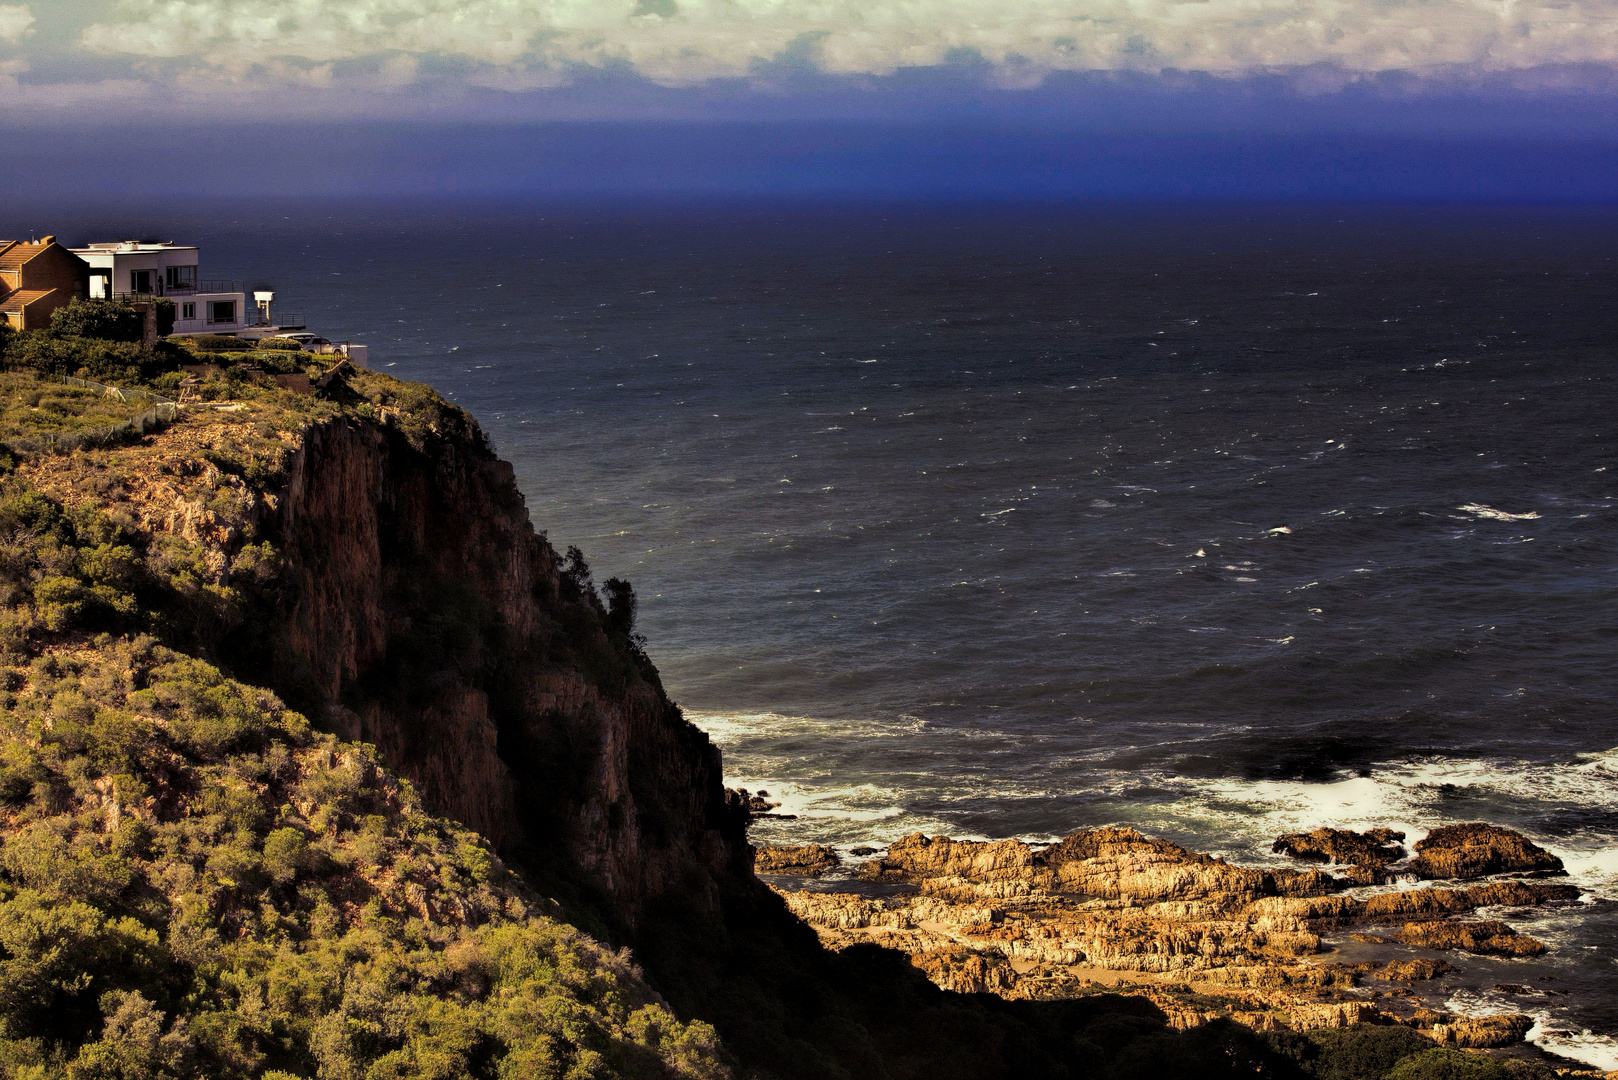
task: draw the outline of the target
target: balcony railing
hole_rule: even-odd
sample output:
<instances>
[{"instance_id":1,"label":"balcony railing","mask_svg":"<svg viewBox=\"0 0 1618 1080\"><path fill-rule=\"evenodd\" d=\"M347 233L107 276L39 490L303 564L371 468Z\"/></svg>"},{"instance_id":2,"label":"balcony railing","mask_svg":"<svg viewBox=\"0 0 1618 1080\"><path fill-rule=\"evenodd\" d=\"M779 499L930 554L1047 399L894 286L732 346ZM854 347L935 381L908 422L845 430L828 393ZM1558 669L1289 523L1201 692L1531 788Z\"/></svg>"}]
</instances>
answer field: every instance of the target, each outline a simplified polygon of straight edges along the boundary
<instances>
[{"instance_id":1,"label":"balcony railing","mask_svg":"<svg viewBox=\"0 0 1618 1080\"><path fill-rule=\"evenodd\" d=\"M303 330L306 326L302 314L272 311L268 322L260 316L253 325L259 327L268 327L272 326L284 330Z\"/></svg>"},{"instance_id":2,"label":"balcony railing","mask_svg":"<svg viewBox=\"0 0 1618 1080\"><path fill-rule=\"evenodd\" d=\"M167 286L160 283L156 284L151 292L120 291L114 294L114 298L123 301L147 301L158 298L217 293L243 293L240 280L223 279L204 279L197 282Z\"/></svg>"}]
</instances>

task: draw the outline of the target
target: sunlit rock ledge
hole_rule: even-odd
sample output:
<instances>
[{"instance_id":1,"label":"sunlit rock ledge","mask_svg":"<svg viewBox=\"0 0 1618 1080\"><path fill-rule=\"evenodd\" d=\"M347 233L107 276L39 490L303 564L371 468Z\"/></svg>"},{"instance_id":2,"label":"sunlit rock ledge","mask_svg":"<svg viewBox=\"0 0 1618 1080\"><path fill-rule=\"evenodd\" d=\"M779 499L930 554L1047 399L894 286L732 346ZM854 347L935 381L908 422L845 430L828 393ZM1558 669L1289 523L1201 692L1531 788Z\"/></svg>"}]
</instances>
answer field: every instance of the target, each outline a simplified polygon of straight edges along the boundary
<instances>
[{"instance_id":1,"label":"sunlit rock ledge","mask_svg":"<svg viewBox=\"0 0 1618 1080\"><path fill-rule=\"evenodd\" d=\"M1429 1008L1412 987L1452 971L1446 952L1523 958L1543 954L1547 945L1501 921L1475 917L1480 908L1566 905L1580 898L1576 885L1523 878L1374 892L1361 887L1416 877L1466 880L1488 875L1543 875L1561 872L1560 861L1514 832L1480 823L1436 829L1403 865L1402 834L1382 830L1361 834L1325 829L1280 839L1276 850L1334 865L1301 869L1240 866L1120 827L1079 831L1043 849L1012 840L977 842L911 834L859 868L847 892L810 891L783 876L775 884L789 905L833 949L868 942L901 950L941 988L1021 999L1052 999L1120 991L1148 996L1183 1030L1224 1016L1260 1030L1305 1031L1370 1023L1409 1025L1440 1043L1462 1048L1502 1047L1520 1042L1534 1021L1522 1014L1462 1018ZM794 874L805 849L759 849L760 873ZM907 888L897 895L869 895L875 883ZM1352 961L1328 937L1356 944Z\"/></svg>"}]
</instances>

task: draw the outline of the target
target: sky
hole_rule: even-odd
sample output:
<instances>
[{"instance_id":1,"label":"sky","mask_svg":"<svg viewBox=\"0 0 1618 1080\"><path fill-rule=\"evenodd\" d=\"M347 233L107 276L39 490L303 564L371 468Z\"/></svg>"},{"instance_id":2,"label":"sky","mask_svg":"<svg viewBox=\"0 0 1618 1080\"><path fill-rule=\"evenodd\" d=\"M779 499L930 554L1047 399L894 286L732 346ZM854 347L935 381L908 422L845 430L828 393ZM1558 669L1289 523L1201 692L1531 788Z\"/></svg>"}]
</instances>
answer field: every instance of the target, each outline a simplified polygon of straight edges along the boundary
<instances>
[{"instance_id":1,"label":"sky","mask_svg":"<svg viewBox=\"0 0 1618 1080\"><path fill-rule=\"evenodd\" d=\"M0 0L0 126L20 170L0 179L0 192L198 190L255 182L217 157L220 146L273 142L345 162L351 190L460 191L474 175L490 189L851 190L1204 195L1602 199L1618 196L1609 166L1618 138L1618 0ZM185 164L181 180L118 168L148 156ZM287 191L325 182L282 178Z\"/></svg>"}]
</instances>

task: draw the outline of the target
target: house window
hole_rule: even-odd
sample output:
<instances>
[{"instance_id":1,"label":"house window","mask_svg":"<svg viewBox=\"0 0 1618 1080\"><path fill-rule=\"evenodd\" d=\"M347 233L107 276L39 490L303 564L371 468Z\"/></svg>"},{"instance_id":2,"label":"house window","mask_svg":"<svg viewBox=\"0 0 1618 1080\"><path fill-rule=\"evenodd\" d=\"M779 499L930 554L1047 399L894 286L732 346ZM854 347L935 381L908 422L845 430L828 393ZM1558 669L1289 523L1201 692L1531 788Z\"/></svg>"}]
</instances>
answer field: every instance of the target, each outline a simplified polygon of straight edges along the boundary
<instances>
[{"instance_id":1,"label":"house window","mask_svg":"<svg viewBox=\"0 0 1618 1080\"><path fill-rule=\"evenodd\" d=\"M236 301L216 301L208 303L209 323L232 323L236 321Z\"/></svg>"},{"instance_id":2,"label":"house window","mask_svg":"<svg viewBox=\"0 0 1618 1080\"><path fill-rule=\"evenodd\" d=\"M168 266L165 271L165 283L169 291L181 290L186 291L195 291L197 266Z\"/></svg>"},{"instance_id":3,"label":"house window","mask_svg":"<svg viewBox=\"0 0 1618 1080\"><path fill-rule=\"evenodd\" d=\"M196 307L195 303L183 303L181 306L181 318L184 320L194 320L196 317Z\"/></svg>"},{"instance_id":4,"label":"house window","mask_svg":"<svg viewBox=\"0 0 1618 1080\"><path fill-rule=\"evenodd\" d=\"M137 294L151 294L153 290L153 270L132 270L131 275L131 292Z\"/></svg>"}]
</instances>

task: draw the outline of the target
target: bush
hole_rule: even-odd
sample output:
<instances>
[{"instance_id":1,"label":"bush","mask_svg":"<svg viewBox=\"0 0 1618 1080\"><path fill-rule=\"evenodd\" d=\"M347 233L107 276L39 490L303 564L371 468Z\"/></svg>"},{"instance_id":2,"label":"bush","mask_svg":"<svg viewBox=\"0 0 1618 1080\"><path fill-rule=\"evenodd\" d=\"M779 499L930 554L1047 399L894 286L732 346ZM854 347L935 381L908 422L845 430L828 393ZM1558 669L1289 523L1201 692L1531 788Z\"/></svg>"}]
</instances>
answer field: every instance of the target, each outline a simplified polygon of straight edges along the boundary
<instances>
[{"instance_id":1,"label":"bush","mask_svg":"<svg viewBox=\"0 0 1618 1080\"><path fill-rule=\"evenodd\" d=\"M80 376L115 385L129 385L147 382L164 372L174 370L188 355L168 341L159 341L153 351L148 353L135 343L60 336L51 331L28 331L16 335L6 347L5 358L7 366L13 368L28 368L47 374Z\"/></svg>"},{"instance_id":2,"label":"bush","mask_svg":"<svg viewBox=\"0 0 1618 1080\"><path fill-rule=\"evenodd\" d=\"M308 842L303 833L295 829L283 827L275 830L266 837L263 848L263 865L274 882L281 885L290 884L310 862L310 852Z\"/></svg>"},{"instance_id":3,"label":"bush","mask_svg":"<svg viewBox=\"0 0 1618 1080\"><path fill-rule=\"evenodd\" d=\"M1447 1048L1433 1048L1404 1058L1385 1074L1387 1080L1512 1080L1512 1074L1501 1064L1487 1057Z\"/></svg>"},{"instance_id":4,"label":"bush","mask_svg":"<svg viewBox=\"0 0 1618 1080\"><path fill-rule=\"evenodd\" d=\"M1307 1039L1318 1050L1311 1069L1317 1080L1378 1080L1398 1061L1435 1045L1432 1040L1411 1028L1400 1025L1357 1024L1341 1030L1321 1030L1308 1033Z\"/></svg>"},{"instance_id":5,"label":"bush","mask_svg":"<svg viewBox=\"0 0 1618 1080\"><path fill-rule=\"evenodd\" d=\"M181 340L189 343L195 350L205 352L249 351L255 347L253 342L227 335L203 334Z\"/></svg>"},{"instance_id":6,"label":"bush","mask_svg":"<svg viewBox=\"0 0 1618 1080\"><path fill-rule=\"evenodd\" d=\"M50 330L54 335L96 339L115 342L139 343L143 336L143 316L130 304L98 299L73 301L55 311L51 318Z\"/></svg>"},{"instance_id":7,"label":"bush","mask_svg":"<svg viewBox=\"0 0 1618 1080\"><path fill-rule=\"evenodd\" d=\"M294 339L279 337L268 337L261 339L257 342L256 348L266 350L291 351L303 351L303 344Z\"/></svg>"}]
</instances>

